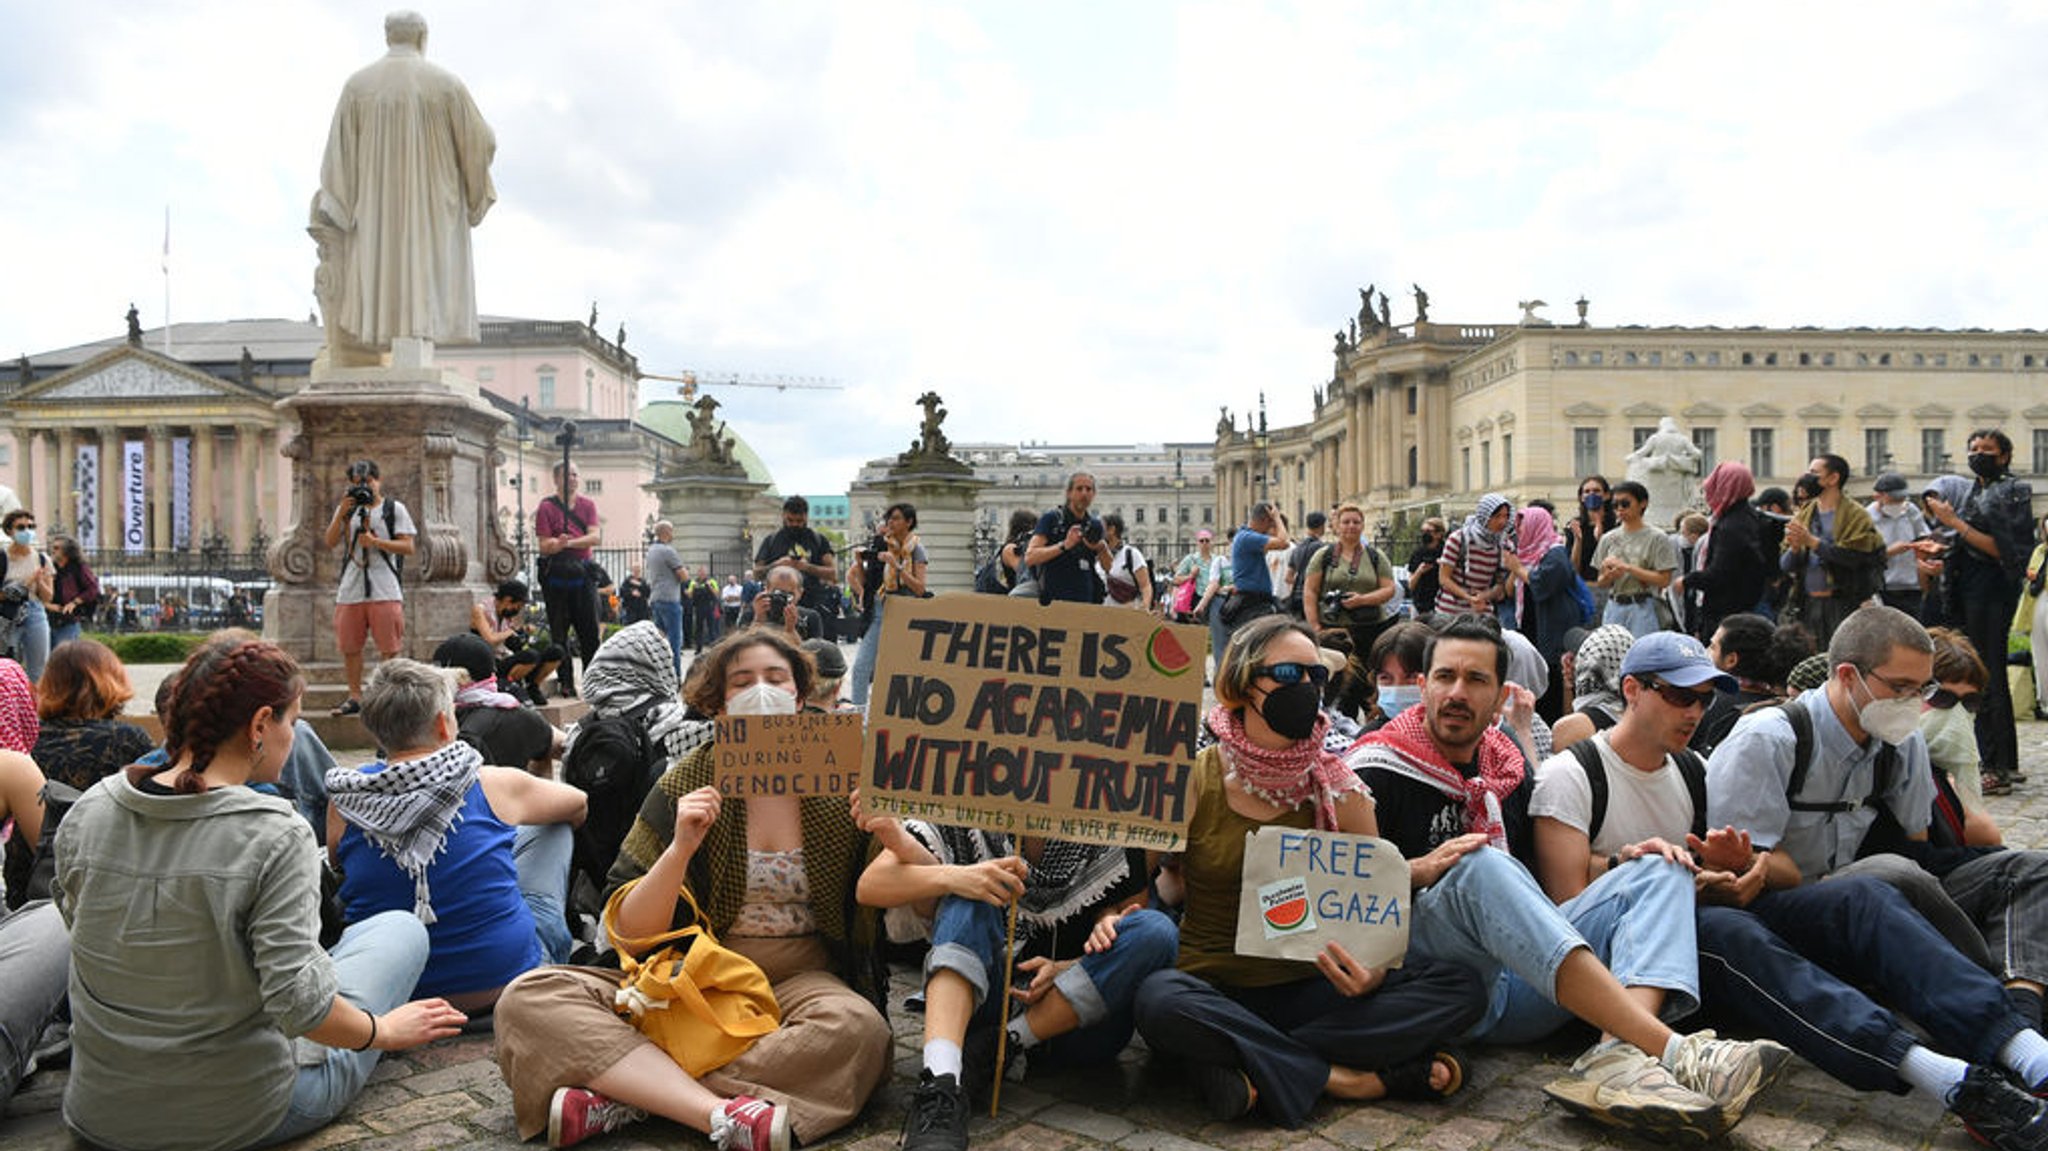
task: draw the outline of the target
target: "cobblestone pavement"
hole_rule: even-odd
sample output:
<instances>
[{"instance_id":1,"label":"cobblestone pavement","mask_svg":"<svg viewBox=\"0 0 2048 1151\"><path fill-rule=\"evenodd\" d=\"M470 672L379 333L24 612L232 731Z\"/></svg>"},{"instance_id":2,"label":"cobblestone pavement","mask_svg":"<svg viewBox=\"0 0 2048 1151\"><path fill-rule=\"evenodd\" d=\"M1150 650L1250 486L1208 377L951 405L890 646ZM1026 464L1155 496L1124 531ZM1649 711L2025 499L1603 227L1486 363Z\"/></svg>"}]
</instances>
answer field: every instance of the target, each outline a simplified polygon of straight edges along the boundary
<instances>
[{"instance_id":1,"label":"cobblestone pavement","mask_svg":"<svg viewBox=\"0 0 2048 1151\"><path fill-rule=\"evenodd\" d=\"M970 1145L986 1151L1066 1151L1090 1147L1132 1151L1331 1151L1344 1148L1473 1151L1652 1146L1564 1114L1541 1094L1541 1085L1566 1069L1591 1037L1567 1033L1534 1048L1480 1050L1466 1088L1448 1104L1342 1104L1325 1101L1300 1131L1288 1131L1253 1121L1208 1123L1189 1087L1135 1043L1114 1069L1028 1078L1004 1088L1000 1116L976 1119ZM288 1146L291 1151L400 1151L448 1147L517 1148L508 1092L491 1058L491 1037L464 1035L382 1061L371 1085L335 1125ZM1924 1098L1854 1092L1798 1061L1724 1141L1726 1146L1773 1151L1863 1151L1974 1147L1961 1127ZM918 1069L921 1019L898 1010L891 1013L897 1036L897 1072L855 1124L831 1142L850 1151L883 1151L896 1145L904 1107ZM64 1072L42 1071L25 1084L0 1122L0 1148L16 1151L83 1148L58 1119ZM2022 758L2034 777L2011 796L1988 801L2011 845L2048 845L2048 724L2021 724ZM597 1151L709 1147L701 1134L653 1119L587 1144ZM911 988L911 976L898 972L893 1005Z\"/></svg>"}]
</instances>

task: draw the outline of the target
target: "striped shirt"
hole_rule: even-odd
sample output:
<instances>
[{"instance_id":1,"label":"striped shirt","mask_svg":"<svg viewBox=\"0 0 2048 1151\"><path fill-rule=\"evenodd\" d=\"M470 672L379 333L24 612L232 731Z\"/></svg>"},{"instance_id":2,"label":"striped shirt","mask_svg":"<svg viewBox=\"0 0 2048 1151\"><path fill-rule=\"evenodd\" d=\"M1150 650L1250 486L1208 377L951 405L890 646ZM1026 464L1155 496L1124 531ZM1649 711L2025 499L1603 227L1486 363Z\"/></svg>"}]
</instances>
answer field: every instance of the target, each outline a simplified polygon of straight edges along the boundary
<instances>
[{"instance_id":1,"label":"striped shirt","mask_svg":"<svg viewBox=\"0 0 2048 1151\"><path fill-rule=\"evenodd\" d=\"M1469 592L1483 592L1498 582L1503 570L1502 545L1471 544L1465 531L1452 532L1443 550L1440 562L1450 565L1452 578L1443 581L1438 598L1437 611L1444 613L1487 612L1492 607L1476 605L1453 591L1452 582Z\"/></svg>"}]
</instances>

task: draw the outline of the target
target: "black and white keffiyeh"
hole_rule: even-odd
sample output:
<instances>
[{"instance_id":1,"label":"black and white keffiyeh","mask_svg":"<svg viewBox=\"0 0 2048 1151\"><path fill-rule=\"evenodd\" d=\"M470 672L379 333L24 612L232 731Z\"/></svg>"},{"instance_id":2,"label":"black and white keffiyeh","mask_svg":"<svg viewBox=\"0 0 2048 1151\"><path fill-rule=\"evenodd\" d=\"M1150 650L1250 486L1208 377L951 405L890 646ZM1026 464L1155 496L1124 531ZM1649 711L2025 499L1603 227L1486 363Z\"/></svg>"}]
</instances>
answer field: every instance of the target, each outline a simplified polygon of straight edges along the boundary
<instances>
[{"instance_id":1,"label":"black and white keffiyeh","mask_svg":"<svg viewBox=\"0 0 2048 1151\"><path fill-rule=\"evenodd\" d=\"M1027 875L1025 891L1018 901L1018 946L1021 952L1037 935L1054 933L1063 925L1096 907L1132 875L1126 849L1049 838ZM906 819L903 826L945 865L969 865L1018 854L1013 840L1007 835L971 828Z\"/></svg>"},{"instance_id":2,"label":"black and white keffiyeh","mask_svg":"<svg viewBox=\"0 0 2048 1151\"><path fill-rule=\"evenodd\" d=\"M478 779L484 757L475 747L457 741L421 758L388 764L374 773L347 767L332 768L325 777L330 802L348 823L357 827L377 850L415 880L415 913L424 924L436 923L425 873L434 858L444 849L446 838L460 818L465 798Z\"/></svg>"},{"instance_id":3,"label":"black and white keffiyeh","mask_svg":"<svg viewBox=\"0 0 2048 1151\"><path fill-rule=\"evenodd\" d=\"M664 747L669 764L713 738L714 724L706 720L690 720L680 698L680 684L674 669L674 655L662 630L648 620L626 626L601 645L584 671L581 698L589 704L595 717L629 713L652 703L643 716L650 739ZM570 729L563 755L572 748L578 731Z\"/></svg>"}]
</instances>

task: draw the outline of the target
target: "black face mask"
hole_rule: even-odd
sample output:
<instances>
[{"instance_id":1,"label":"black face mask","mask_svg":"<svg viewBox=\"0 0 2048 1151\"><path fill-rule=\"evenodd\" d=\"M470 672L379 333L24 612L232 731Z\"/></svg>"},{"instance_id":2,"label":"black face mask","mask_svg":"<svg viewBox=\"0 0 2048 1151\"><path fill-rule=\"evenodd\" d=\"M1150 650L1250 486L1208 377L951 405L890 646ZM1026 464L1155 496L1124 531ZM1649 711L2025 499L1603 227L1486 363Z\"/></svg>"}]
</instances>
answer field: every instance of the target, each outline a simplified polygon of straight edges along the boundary
<instances>
[{"instance_id":1,"label":"black face mask","mask_svg":"<svg viewBox=\"0 0 2048 1151\"><path fill-rule=\"evenodd\" d=\"M1320 698L1314 683L1304 680L1269 691L1259 706L1259 713L1266 723L1276 734L1288 739L1297 740L1309 737L1314 731L1319 714Z\"/></svg>"},{"instance_id":2,"label":"black face mask","mask_svg":"<svg viewBox=\"0 0 2048 1151\"><path fill-rule=\"evenodd\" d=\"M1968 461L1971 471L1978 476L1988 480L1995 479L2003 472L1995 454L1976 452L1969 454Z\"/></svg>"}]
</instances>

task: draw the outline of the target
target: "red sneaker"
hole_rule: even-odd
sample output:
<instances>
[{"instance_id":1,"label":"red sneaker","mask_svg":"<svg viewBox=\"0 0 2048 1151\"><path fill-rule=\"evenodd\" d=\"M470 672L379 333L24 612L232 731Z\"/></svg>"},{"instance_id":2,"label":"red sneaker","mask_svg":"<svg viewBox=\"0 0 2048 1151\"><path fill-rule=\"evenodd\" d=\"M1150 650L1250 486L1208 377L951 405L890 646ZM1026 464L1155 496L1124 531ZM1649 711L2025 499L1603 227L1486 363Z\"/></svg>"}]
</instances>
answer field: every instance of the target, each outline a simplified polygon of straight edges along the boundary
<instances>
[{"instance_id":1,"label":"red sneaker","mask_svg":"<svg viewBox=\"0 0 2048 1151\"><path fill-rule=\"evenodd\" d=\"M554 1091L549 1108L548 1141L549 1147L568 1147L646 1117L644 1112L585 1088L563 1087Z\"/></svg>"},{"instance_id":2,"label":"red sneaker","mask_svg":"<svg viewBox=\"0 0 2048 1151\"><path fill-rule=\"evenodd\" d=\"M754 1097L740 1096L727 1101L713 1116L711 1140L722 1151L791 1151L787 1109Z\"/></svg>"}]
</instances>

